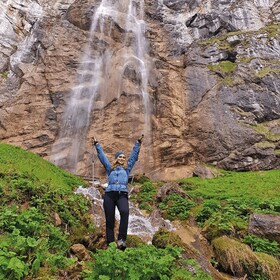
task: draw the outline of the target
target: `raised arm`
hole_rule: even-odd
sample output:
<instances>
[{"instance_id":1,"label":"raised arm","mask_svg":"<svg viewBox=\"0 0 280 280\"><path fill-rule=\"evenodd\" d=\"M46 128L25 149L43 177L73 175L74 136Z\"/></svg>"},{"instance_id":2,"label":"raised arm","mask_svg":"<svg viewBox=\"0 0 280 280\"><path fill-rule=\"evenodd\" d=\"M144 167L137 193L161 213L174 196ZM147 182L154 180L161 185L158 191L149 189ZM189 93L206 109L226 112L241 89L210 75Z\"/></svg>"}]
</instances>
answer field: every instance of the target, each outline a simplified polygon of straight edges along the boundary
<instances>
[{"instance_id":1,"label":"raised arm","mask_svg":"<svg viewBox=\"0 0 280 280\"><path fill-rule=\"evenodd\" d=\"M136 142L129 157L127 164L127 173L129 174L131 171L133 167L138 159L138 157L140 150L141 145L144 135L142 135Z\"/></svg>"},{"instance_id":2,"label":"raised arm","mask_svg":"<svg viewBox=\"0 0 280 280\"><path fill-rule=\"evenodd\" d=\"M111 165L103 150L101 146L95 138L93 138L93 146L95 146L97 153L97 155L100 161L104 167L106 171L107 175L109 175L111 171Z\"/></svg>"}]
</instances>

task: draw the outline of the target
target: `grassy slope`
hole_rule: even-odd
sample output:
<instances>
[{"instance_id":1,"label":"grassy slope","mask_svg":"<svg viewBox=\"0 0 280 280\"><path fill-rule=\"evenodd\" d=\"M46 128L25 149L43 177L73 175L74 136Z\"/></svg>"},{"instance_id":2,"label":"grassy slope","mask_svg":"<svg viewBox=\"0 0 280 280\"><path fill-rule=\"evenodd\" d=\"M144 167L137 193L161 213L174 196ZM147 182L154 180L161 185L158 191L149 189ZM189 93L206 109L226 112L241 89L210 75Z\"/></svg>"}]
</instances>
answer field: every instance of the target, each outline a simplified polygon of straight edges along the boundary
<instances>
[{"instance_id":1,"label":"grassy slope","mask_svg":"<svg viewBox=\"0 0 280 280\"><path fill-rule=\"evenodd\" d=\"M160 249L150 245L143 245L138 248L129 248L124 252L117 250L115 243L107 250L100 250L94 255L95 263L90 262L77 264L77 258L69 258L70 245L82 242L88 236L89 238L95 229L90 220L91 205L83 196L74 194L75 187L86 184L82 180L60 169L36 155L13 146L0 143L0 267L0 279L16 280L21 279L49 279L60 279L58 271L63 270L63 275L69 276L68 271L74 271L74 273L83 274L83 279L101 279L98 277L106 277L103 279L131 279L137 275L142 279L150 279L154 276L157 280L162 276L166 279L177 279L202 280L211 279L211 277L201 270L199 265L192 260L181 260L179 249ZM62 220L62 225L55 226L54 216L56 212ZM185 269L190 267L190 271Z\"/></svg>"},{"instance_id":2,"label":"grassy slope","mask_svg":"<svg viewBox=\"0 0 280 280\"><path fill-rule=\"evenodd\" d=\"M213 198L219 200L230 199L235 199L239 201L246 200L257 201L261 202L269 201L276 204L280 204L280 170L270 170L272 171L246 172L223 172L222 176L212 179L206 179L202 180L194 177L185 179L182 181L190 184L189 193L196 197L201 196L205 199Z\"/></svg>"},{"instance_id":3,"label":"grassy slope","mask_svg":"<svg viewBox=\"0 0 280 280\"><path fill-rule=\"evenodd\" d=\"M50 275L48 279L58 279L50 277L56 274L58 270L71 266L76 261L67 257L71 244L78 242L80 237L92 233L93 225L89 217L91 210L91 203L82 195L74 195L74 189L80 185L86 185L83 180L60 169L36 155L13 146L5 144L0 144L0 227L0 279L21 279L26 275L34 277L42 275ZM62 221L61 226L55 226L55 214L58 214Z\"/></svg>"},{"instance_id":4,"label":"grassy slope","mask_svg":"<svg viewBox=\"0 0 280 280\"><path fill-rule=\"evenodd\" d=\"M83 185L85 182L79 178L68 173L63 170L58 168L54 165L42 159L37 155L26 151L18 147L13 146L6 144L0 144L0 169L1 173L11 173L15 172L23 174L29 174L31 175L43 184L48 184L51 188L55 188L59 187L65 190L72 191L73 187L79 185Z\"/></svg>"}]
</instances>

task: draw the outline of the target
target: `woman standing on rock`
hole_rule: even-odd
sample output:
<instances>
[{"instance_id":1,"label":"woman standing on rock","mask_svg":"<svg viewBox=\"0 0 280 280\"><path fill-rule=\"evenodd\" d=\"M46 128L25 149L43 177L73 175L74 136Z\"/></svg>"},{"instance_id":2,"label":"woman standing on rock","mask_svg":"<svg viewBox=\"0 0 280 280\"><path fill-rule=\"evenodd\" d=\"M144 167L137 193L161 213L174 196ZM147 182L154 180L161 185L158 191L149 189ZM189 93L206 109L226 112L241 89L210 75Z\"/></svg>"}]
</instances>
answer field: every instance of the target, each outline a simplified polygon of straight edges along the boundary
<instances>
[{"instance_id":1,"label":"woman standing on rock","mask_svg":"<svg viewBox=\"0 0 280 280\"><path fill-rule=\"evenodd\" d=\"M120 213L120 221L117 245L119 249L124 250L126 247L126 243L128 224L129 213L128 196L128 181L129 175L134 165L138 159L139 154L141 145L144 135L142 135L136 142L129 157L126 162L126 155L122 152L117 152L115 155L115 160L112 166L104 153L102 148L94 136L92 140L97 152L98 157L105 169L108 177L108 185L106 189L103 204L106 221L106 239L108 244L115 241L114 235L115 213L116 205Z\"/></svg>"}]
</instances>

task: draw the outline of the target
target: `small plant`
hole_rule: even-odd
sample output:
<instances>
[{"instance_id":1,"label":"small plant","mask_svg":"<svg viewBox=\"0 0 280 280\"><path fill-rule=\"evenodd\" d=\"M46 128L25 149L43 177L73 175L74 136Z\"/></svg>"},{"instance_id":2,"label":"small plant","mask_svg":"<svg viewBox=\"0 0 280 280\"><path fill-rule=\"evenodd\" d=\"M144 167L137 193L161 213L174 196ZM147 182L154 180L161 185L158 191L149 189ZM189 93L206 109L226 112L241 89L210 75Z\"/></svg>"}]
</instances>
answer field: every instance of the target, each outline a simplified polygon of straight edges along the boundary
<instances>
[{"instance_id":1,"label":"small plant","mask_svg":"<svg viewBox=\"0 0 280 280\"><path fill-rule=\"evenodd\" d=\"M140 188L138 193L133 197L132 196L132 200L136 201L139 204L139 208L148 211L152 211L153 209L154 199L156 192L156 187L152 182L148 181L147 181L143 183L143 184Z\"/></svg>"},{"instance_id":2,"label":"small plant","mask_svg":"<svg viewBox=\"0 0 280 280\"><path fill-rule=\"evenodd\" d=\"M276 257L279 257L280 255L280 249L279 245L277 241L271 241L267 239L263 238L260 238L254 235L249 235L244 238L244 243L249 244L253 251L266 253Z\"/></svg>"},{"instance_id":3,"label":"small plant","mask_svg":"<svg viewBox=\"0 0 280 280\"><path fill-rule=\"evenodd\" d=\"M209 219L214 212L221 209L221 206L219 202L215 200L207 200L202 204L201 208L197 214L196 215L196 221L200 223L202 223Z\"/></svg>"},{"instance_id":4,"label":"small plant","mask_svg":"<svg viewBox=\"0 0 280 280\"><path fill-rule=\"evenodd\" d=\"M188 199L184 198L181 195L173 193L175 194L168 195L165 199L164 201L159 204L159 208L164 211L166 217L165 218L172 220L177 219L184 220L188 218L190 213L190 209L196 205L194 202Z\"/></svg>"}]
</instances>

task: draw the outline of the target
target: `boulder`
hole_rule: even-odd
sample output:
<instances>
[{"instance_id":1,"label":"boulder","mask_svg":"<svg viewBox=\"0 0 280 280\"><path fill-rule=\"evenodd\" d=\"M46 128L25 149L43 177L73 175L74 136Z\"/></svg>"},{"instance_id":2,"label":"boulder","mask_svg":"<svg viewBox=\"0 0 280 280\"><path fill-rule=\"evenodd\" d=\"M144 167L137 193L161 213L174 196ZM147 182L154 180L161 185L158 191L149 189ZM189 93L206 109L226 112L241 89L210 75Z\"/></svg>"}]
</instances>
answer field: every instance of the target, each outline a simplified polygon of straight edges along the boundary
<instances>
[{"instance_id":1,"label":"boulder","mask_svg":"<svg viewBox=\"0 0 280 280\"><path fill-rule=\"evenodd\" d=\"M252 234L272 240L276 240L276 241L280 242L280 214L263 214L255 213L250 216L248 232Z\"/></svg>"}]
</instances>

